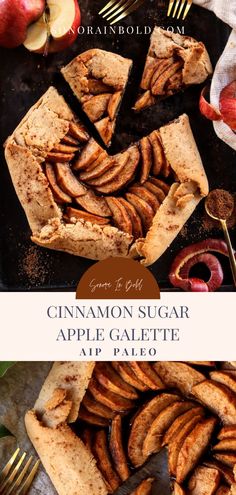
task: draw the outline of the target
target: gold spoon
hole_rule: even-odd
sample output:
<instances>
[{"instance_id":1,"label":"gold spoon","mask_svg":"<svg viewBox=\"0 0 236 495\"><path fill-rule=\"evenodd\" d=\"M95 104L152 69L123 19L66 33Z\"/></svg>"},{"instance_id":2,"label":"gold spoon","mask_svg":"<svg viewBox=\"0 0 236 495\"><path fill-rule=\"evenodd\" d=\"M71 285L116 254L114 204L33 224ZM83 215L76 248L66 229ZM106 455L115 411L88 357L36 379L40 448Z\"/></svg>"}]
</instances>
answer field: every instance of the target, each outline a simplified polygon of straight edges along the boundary
<instances>
[{"instance_id":1,"label":"gold spoon","mask_svg":"<svg viewBox=\"0 0 236 495\"><path fill-rule=\"evenodd\" d=\"M229 192L222 189L218 189L211 191L205 201L205 209L207 214L212 218L220 222L224 235L225 241L227 245L229 255L229 259L234 282L235 287L236 285L236 262L233 249L231 242L227 225L227 219L232 215L234 208L234 200L232 196ZM225 210L221 209L224 204Z\"/></svg>"}]
</instances>

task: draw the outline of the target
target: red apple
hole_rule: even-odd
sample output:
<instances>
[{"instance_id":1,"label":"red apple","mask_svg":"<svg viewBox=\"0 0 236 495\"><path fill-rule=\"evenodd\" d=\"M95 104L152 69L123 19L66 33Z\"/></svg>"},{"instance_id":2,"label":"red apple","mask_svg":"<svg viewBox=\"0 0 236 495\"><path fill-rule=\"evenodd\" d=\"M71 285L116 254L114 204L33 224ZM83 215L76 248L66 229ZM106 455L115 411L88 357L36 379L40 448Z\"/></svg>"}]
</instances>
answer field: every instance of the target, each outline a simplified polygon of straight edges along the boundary
<instances>
[{"instance_id":1,"label":"red apple","mask_svg":"<svg viewBox=\"0 0 236 495\"><path fill-rule=\"evenodd\" d=\"M78 28L80 25L81 18L80 9L77 0L47 0L47 11L42 15L38 21L33 24L28 28L27 35L24 45L27 49L33 52L46 54L49 53L61 51L69 46L74 42L78 35Z\"/></svg>"},{"instance_id":2,"label":"red apple","mask_svg":"<svg viewBox=\"0 0 236 495\"><path fill-rule=\"evenodd\" d=\"M0 0L0 46L11 48L17 47L23 43L26 38L28 26L39 18L45 9L45 0Z\"/></svg>"},{"instance_id":3,"label":"red apple","mask_svg":"<svg viewBox=\"0 0 236 495\"><path fill-rule=\"evenodd\" d=\"M236 80L229 84L221 91L220 98L220 108L223 120L232 130L236 131Z\"/></svg>"}]
</instances>

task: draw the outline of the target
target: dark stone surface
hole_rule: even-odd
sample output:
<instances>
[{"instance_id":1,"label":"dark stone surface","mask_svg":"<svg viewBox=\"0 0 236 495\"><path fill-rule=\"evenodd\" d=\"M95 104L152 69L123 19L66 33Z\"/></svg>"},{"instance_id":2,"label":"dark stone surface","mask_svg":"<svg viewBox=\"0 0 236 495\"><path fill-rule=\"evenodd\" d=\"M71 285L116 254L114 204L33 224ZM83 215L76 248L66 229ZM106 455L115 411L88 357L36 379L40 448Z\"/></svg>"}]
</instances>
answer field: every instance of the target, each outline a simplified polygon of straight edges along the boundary
<instances>
[{"instance_id":1,"label":"dark stone surface","mask_svg":"<svg viewBox=\"0 0 236 495\"><path fill-rule=\"evenodd\" d=\"M96 14L101 7L101 0L83 0L81 4L83 26L92 26L94 32L98 26L102 31L106 25L109 34L81 34L73 46L61 53L45 57L27 52L23 46L13 50L1 49L0 79L1 83L1 111L0 122L1 144L14 129L26 112L51 84L55 85L76 112L81 115L79 105L60 74L59 69L77 54L93 47L98 47L116 52L122 55L133 59L134 64L127 90L120 112L111 152L118 152L130 143L184 112L189 114L193 131L212 187L223 187L236 192L236 180L235 153L216 137L211 123L202 118L198 110L198 102L201 86L195 86L137 115L131 109L135 99L149 41L149 34L144 34L145 26L177 27L177 22L166 18L166 3L155 0L146 0L142 6L119 25L125 28L126 34L118 34L118 25L115 33L109 33L109 25ZM9 290L46 289L73 289L84 271L94 262L38 247L32 247L29 228L25 216L13 189L1 147L0 190L1 266L0 281L3 289ZM214 65L219 57L229 34L229 29L211 13L203 9L193 6L185 22L179 21L178 25L185 33L205 42ZM162 288L169 288L168 273L171 261L179 249L191 242L196 242L209 236L202 226L203 203L194 214L184 229L184 233L175 240L171 247L151 269L156 276ZM224 262L225 268L225 283L229 288L231 281L228 262ZM36 268L34 275L29 268L29 262L33 258ZM127 34L127 26L133 26L134 33ZM222 236L220 231L212 231L210 235ZM142 34L137 34L137 25L139 30ZM235 232L232 236L236 242Z\"/></svg>"}]
</instances>

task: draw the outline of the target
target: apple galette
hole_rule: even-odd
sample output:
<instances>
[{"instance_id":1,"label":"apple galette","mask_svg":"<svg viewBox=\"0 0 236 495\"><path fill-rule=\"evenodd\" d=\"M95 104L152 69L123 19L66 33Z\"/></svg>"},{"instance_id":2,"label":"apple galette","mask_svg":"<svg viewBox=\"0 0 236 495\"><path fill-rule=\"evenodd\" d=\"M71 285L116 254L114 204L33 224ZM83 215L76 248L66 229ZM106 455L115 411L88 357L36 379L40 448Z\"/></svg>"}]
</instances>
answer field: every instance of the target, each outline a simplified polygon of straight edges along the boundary
<instances>
[{"instance_id":1,"label":"apple galette","mask_svg":"<svg viewBox=\"0 0 236 495\"><path fill-rule=\"evenodd\" d=\"M235 489L236 453L236 370L230 363L196 362L119 362L103 363L59 362L54 364L44 384L34 408L26 414L26 426L28 434L42 461L59 495L76 495L89 490L90 495L110 495L155 453L159 452L162 447L168 447L168 463L174 495L230 495L230 489ZM132 493L132 495L150 495L154 480L148 477Z\"/></svg>"},{"instance_id":2,"label":"apple galette","mask_svg":"<svg viewBox=\"0 0 236 495\"><path fill-rule=\"evenodd\" d=\"M97 260L113 256L128 256L140 259L144 264L149 265L159 258L177 235L200 201L208 192L208 184L200 156L192 133L187 115L182 115L174 121L153 132L117 155L111 156L90 136L55 88L51 87L30 110L6 142L5 155L16 192L27 216L32 232L32 241L42 246ZM109 132L110 121L105 117L97 124L102 126L104 133Z\"/></svg>"},{"instance_id":3,"label":"apple galette","mask_svg":"<svg viewBox=\"0 0 236 495\"><path fill-rule=\"evenodd\" d=\"M139 111L154 104L161 98L170 96L188 86L203 83L212 72L212 68L208 53L203 43L197 41L191 37L169 32L158 27L155 27L151 36L151 40L149 49L140 85L140 95L135 104L135 110Z\"/></svg>"},{"instance_id":4,"label":"apple galette","mask_svg":"<svg viewBox=\"0 0 236 495\"><path fill-rule=\"evenodd\" d=\"M83 111L87 114L88 118L93 122L106 145L109 147L113 133L116 118L121 102L127 83L130 70L132 65L132 61L116 54L99 49L91 49L74 58L67 66L62 69L62 74L81 103Z\"/></svg>"}]
</instances>

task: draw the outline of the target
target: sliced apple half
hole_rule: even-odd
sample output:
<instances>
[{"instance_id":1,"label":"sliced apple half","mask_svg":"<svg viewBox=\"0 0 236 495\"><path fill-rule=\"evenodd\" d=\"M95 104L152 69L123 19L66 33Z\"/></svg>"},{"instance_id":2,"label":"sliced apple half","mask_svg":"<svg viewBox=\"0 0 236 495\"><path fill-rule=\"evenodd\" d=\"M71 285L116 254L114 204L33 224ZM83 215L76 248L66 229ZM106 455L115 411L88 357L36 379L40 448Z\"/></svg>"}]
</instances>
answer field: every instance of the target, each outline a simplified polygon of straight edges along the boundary
<instances>
[{"instance_id":1,"label":"sliced apple half","mask_svg":"<svg viewBox=\"0 0 236 495\"><path fill-rule=\"evenodd\" d=\"M61 51L69 46L74 42L78 35L78 27L80 26L81 18L80 9L77 0L67 0L66 2L63 0L47 0L47 7L40 19L29 27L27 31L27 36L24 45L29 51L46 54L49 53Z\"/></svg>"}]
</instances>

